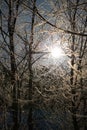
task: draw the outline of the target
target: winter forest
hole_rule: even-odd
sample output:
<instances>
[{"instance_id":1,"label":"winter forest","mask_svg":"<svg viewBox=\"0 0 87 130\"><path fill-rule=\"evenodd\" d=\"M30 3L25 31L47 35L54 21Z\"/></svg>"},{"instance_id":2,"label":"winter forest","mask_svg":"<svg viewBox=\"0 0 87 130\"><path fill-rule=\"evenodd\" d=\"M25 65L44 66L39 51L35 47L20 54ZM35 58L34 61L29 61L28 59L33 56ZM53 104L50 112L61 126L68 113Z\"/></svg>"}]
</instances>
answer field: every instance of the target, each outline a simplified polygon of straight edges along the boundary
<instances>
[{"instance_id":1,"label":"winter forest","mask_svg":"<svg viewBox=\"0 0 87 130\"><path fill-rule=\"evenodd\" d=\"M0 130L87 130L87 0L0 0Z\"/></svg>"}]
</instances>

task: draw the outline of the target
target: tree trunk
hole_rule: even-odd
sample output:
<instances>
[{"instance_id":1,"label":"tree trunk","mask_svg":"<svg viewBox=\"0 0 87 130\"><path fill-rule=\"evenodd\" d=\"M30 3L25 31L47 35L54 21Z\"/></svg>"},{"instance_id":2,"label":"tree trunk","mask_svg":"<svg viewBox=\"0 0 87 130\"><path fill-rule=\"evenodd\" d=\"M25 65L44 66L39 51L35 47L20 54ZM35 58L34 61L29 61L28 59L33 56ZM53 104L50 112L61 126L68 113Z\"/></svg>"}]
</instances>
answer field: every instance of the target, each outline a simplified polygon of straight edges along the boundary
<instances>
[{"instance_id":1,"label":"tree trunk","mask_svg":"<svg viewBox=\"0 0 87 130\"><path fill-rule=\"evenodd\" d=\"M15 77L16 75L16 68L17 70L16 65L15 59L14 48L13 37L13 33L10 33L13 31L11 30L10 29L11 32L9 33L10 43L10 53L11 67L11 78L12 92L13 101L12 105L13 117L14 127L13 125L13 130L18 130L18 107L17 94L16 81Z\"/></svg>"},{"instance_id":2,"label":"tree trunk","mask_svg":"<svg viewBox=\"0 0 87 130\"><path fill-rule=\"evenodd\" d=\"M14 122L13 129L14 130L18 130L18 104L17 95L17 91L16 76L17 69L15 57L14 44L14 39L13 41L15 27L17 16L16 18L18 10L19 0L16 1L16 5L15 5L14 4L14 1L13 0L9 0L9 9L8 22L8 26L9 38L10 52L10 60L11 64L10 62L11 66L11 79L12 93L12 99L13 97L12 101L13 99L12 105L13 119L13 124ZM15 8L15 12L14 10L14 6L16 7Z\"/></svg>"},{"instance_id":3,"label":"tree trunk","mask_svg":"<svg viewBox=\"0 0 87 130\"><path fill-rule=\"evenodd\" d=\"M74 130L79 130L79 128L76 115L77 110L76 107L76 99L74 95L76 94L75 88L76 90L74 82L74 71L73 67L74 69L75 59L75 54L74 56L75 52L75 37L76 39L75 35L72 34L72 38L71 42L72 40L71 47L71 74L70 83L71 87L72 101L72 111L71 109L72 116L72 120L74 128ZM70 12L69 13L70 18L71 30L75 32L76 30L76 25L75 21L76 17L77 8L79 1L80 0L76 0L76 6L73 12L74 13ZM69 4L71 4L70 2Z\"/></svg>"},{"instance_id":4,"label":"tree trunk","mask_svg":"<svg viewBox=\"0 0 87 130\"><path fill-rule=\"evenodd\" d=\"M74 54L74 45L75 41L75 37L73 34L72 38L72 42L71 49L72 52L71 57L71 67L72 65L71 70L71 76L70 80L71 88L71 93L73 97L72 104L72 112L71 110L72 114L72 118L74 129L75 130L79 130L78 124L76 116L76 111L75 106L76 108L75 101L76 103L75 98L73 95L75 95L76 91L75 93L75 89L74 86L75 88L74 83L74 70L73 69L75 60L74 62L75 59Z\"/></svg>"},{"instance_id":5,"label":"tree trunk","mask_svg":"<svg viewBox=\"0 0 87 130\"><path fill-rule=\"evenodd\" d=\"M33 76L32 65L32 49L33 41L34 31L34 27L35 13L35 6L36 0L33 0L33 8L32 15L31 28L30 42L29 47L29 67L28 65L29 71L29 92L28 99L31 100L32 100L32 94L33 90L32 81ZM28 122L28 130L33 130L33 112L32 114L33 110L33 107L31 103L29 103L29 110L27 124Z\"/></svg>"}]
</instances>

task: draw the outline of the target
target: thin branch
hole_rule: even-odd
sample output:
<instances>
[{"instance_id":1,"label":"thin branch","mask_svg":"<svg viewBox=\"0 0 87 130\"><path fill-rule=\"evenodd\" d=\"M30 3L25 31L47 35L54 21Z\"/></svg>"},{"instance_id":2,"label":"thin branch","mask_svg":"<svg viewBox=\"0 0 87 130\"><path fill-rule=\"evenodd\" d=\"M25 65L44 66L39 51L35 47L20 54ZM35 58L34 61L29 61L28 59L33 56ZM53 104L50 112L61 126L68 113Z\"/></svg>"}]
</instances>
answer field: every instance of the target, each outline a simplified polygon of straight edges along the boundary
<instances>
[{"instance_id":1,"label":"thin branch","mask_svg":"<svg viewBox=\"0 0 87 130\"><path fill-rule=\"evenodd\" d=\"M48 24L57 29L65 33L72 34L76 35L81 36L87 37L87 34L86 33L78 32L74 32L70 30L66 30L58 27L50 22L40 14L36 6L36 12L35 13L44 21ZM31 12L32 10L33 9L24 3L22 4L27 7Z\"/></svg>"},{"instance_id":2,"label":"thin branch","mask_svg":"<svg viewBox=\"0 0 87 130\"><path fill-rule=\"evenodd\" d=\"M81 33L77 32L74 32L70 30L66 30L58 27L50 22L41 15L38 11L37 9L37 12L38 16L48 24L57 29L64 32L65 33L72 34L80 36L83 36L87 37L87 34L83 33L79 32Z\"/></svg>"}]
</instances>

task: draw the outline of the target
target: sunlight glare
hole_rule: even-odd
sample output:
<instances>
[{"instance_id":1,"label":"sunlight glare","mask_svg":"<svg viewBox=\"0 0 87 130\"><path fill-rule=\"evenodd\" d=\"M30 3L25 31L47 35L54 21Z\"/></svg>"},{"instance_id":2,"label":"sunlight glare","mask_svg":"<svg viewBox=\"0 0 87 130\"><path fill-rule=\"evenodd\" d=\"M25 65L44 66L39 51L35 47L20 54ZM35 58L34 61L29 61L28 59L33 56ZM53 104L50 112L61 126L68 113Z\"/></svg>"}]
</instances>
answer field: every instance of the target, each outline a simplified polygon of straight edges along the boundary
<instances>
[{"instance_id":1,"label":"sunlight glare","mask_svg":"<svg viewBox=\"0 0 87 130\"><path fill-rule=\"evenodd\" d=\"M56 47L51 49L51 53L52 57L56 58L60 58L61 57L63 52L61 48Z\"/></svg>"}]
</instances>

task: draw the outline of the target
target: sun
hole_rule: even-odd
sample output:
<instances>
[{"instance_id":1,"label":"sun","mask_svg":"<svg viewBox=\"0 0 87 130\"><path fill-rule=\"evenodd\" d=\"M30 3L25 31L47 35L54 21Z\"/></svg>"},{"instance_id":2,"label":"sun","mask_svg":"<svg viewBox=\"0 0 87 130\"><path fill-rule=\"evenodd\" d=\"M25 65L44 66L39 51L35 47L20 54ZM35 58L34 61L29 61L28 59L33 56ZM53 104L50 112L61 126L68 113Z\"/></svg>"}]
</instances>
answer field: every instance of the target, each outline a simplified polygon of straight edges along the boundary
<instances>
[{"instance_id":1,"label":"sun","mask_svg":"<svg viewBox=\"0 0 87 130\"><path fill-rule=\"evenodd\" d=\"M63 52L63 50L61 48L55 47L51 49L51 54L53 58L60 58L62 56Z\"/></svg>"}]
</instances>

